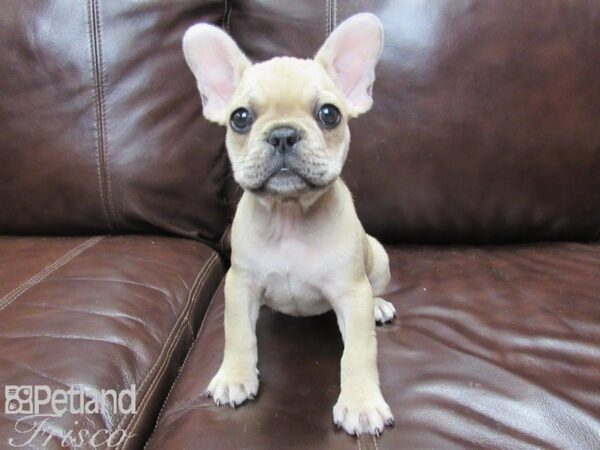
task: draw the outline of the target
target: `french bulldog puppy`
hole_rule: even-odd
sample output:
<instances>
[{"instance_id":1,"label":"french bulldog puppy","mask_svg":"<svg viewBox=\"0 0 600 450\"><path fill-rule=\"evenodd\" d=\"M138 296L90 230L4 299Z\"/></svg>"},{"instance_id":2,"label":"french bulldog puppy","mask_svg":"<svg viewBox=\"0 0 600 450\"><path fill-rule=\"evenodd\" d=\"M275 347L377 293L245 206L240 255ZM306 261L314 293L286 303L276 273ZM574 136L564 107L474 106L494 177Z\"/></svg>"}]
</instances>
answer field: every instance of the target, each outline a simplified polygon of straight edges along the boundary
<instances>
[{"instance_id":1,"label":"french bulldog puppy","mask_svg":"<svg viewBox=\"0 0 600 450\"><path fill-rule=\"evenodd\" d=\"M234 407L255 396L259 387L255 326L261 304L290 315L315 315L334 309L345 346L341 366L341 392L333 410L333 421L351 434L378 434L393 421L392 413L382 395L379 384L375 322L388 322L396 315L393 305L380 297L390 278L388 255L380 243L365 232L356 214L351 195L340 176L349 148L350 137L348 121L369 110L372 104L371 90L374 79L374 69L382 51L383 31L381 23L374 15L363 13L347 19L330 36L312 60L279 57L253 65L227 34L213 25L195 24L184 34L183 47L185 58L196 79L203 104L203 114L208 120L227 126L226 145L235 179L244 191L233 222L231 266L225 280L225 345L223 363L206 390L217 405L228 404Z\"/></svg>"}]
</instances>

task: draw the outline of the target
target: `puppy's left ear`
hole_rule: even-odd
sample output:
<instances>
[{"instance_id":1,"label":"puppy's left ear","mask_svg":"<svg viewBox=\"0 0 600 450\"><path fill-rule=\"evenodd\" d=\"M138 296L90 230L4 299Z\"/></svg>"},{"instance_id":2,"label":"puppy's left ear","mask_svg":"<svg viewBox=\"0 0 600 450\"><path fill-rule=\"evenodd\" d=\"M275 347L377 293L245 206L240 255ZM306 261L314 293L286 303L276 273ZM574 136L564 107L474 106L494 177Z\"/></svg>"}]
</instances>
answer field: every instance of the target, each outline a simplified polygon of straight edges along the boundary
<instances>
[{"instance_id":1,"label":"puppy's left ear","mask_svg":"<svg viewBox=\"0 0 600 450\"><path fill-rule=\"evenodd\" d=\"M361 13L351 17L338 26L329 37L315 56L315 61L321 64L345 97L350 107L350 115L354 117L369 110L373 103L371 91L375 76L375 67L380 57L383 46L383 28L381 23L375 15L368 13Z\"/></svg>"}]
</instances>

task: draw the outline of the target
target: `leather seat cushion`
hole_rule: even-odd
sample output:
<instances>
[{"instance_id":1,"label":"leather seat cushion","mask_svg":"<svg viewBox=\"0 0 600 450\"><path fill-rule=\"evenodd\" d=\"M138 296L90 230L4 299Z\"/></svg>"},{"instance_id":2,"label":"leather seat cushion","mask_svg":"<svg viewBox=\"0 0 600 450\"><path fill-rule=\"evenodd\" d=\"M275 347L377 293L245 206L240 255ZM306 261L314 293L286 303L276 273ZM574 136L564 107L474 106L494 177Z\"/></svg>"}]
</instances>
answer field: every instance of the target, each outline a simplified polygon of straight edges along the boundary
<instances>
[{"instance_id":1,"label":"leather seat cushion","mask_svg":"<svg viewBox=\"0 0 600 450\"><path fill-rule=\"evenodd\" d=\"M92 433L102 429L114 430L120 428L135 436L126 442L125 448L139 448L146 439L162 403L197 329L206 307L223 275L223 264L215 251L199 242L173 238L146 236L46 238L0 237L0 385L46 385L53 389L79 385L97 389L127 389L136 384L137 415L89 414L84 417L70 414L50 419L44 430L53 435L44 447L45 434L33 441L29 448L61 448L61 440L69 430L77 430L84 425ZM15 423L21 416L2 414L0 418L0 447L4 448L10 438L21 444L27 438L15 431ZM5 405L5 391L1 389L0 404Z\"/></svg>"},{"instance_id":2,"label":"leather seat cushion","mask_svg":"<svg viewBox=\"0 0 600 450\"><path fill-rule=\"evenodd\" d=\"M600 249L600 245L547 244L543 245L466 248L414 247L389 247L393 278L386 296L397 308L398 316L393 324L377 328L382 390L395 415L396 425L377 440L363 435L359 441L334 427L330 412L339 392L339 367L342 345L333 313L311 318L294 318L263 310L257 326L261 383L258 399L235 410L228 407L217 408L202 393L221 362L223 343L223 306L222 289L212 302L196 342L168 400L148 448L324 448L331 449L466 448L600 448L600 434Z\"/></svg>"}]
</instances>

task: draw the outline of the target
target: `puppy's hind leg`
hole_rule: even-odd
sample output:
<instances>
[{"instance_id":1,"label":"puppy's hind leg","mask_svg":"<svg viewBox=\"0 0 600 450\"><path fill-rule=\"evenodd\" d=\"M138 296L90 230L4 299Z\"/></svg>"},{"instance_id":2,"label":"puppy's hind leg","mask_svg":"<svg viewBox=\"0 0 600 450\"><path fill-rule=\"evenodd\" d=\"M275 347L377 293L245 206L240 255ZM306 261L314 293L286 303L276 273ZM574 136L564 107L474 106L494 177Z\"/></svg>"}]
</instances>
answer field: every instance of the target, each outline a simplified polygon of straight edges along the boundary
<instances>
[{"instance_id":1,"label":"puppy's hind leg","mask_svg":"<svg viewBox=\"0 0 600 450\"><path fill-rule=\"evenodd\" d=\"M384 324L392 321L396 315L396 310L392 303L387 301L380 297L374 297L374 317L376 322L380 324Z\"/></svg>"},{"instance_id":2,"label":"puppy's hind leg","mask_svg":"<svg viewBox=\"0 0 600 450\"><path fill-rule=\"evenodd\" d=\"M396 315L396 310L392 303L391 303L378 296L385 290L390 278L389 258L384 248L376 239L371 236L367 235L367 241L369 257L367 263L367 267L368 271L367 275L373 290L374 298L374 317L377 323L381 324L391 322Z\"/></svg>"}]
</instances>

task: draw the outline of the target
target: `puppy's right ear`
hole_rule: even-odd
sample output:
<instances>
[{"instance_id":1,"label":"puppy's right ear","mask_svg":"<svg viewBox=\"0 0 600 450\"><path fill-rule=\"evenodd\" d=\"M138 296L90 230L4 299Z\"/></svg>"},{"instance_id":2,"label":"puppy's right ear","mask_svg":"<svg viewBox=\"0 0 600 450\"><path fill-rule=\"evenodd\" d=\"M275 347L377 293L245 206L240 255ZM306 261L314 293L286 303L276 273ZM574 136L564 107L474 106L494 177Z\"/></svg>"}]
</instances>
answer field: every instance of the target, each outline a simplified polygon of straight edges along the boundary
<instances>
[{"instance_id":1,"label":"puppy's right ear","mask_svg":"<svg viewBox=\"0 0 600 450\"><path fill-rule=\"evenodd\" d=\"M229 103L244 71L251 63L228 34L214 26L206 24L196 24L188 29L183 38L183 50L186 61L196 79L198 89L202 99L204 116L209 120L224 125L227 119L225 115Z\"/></svg>"}]
</instances>

